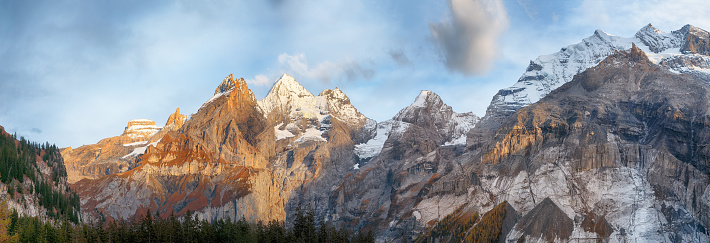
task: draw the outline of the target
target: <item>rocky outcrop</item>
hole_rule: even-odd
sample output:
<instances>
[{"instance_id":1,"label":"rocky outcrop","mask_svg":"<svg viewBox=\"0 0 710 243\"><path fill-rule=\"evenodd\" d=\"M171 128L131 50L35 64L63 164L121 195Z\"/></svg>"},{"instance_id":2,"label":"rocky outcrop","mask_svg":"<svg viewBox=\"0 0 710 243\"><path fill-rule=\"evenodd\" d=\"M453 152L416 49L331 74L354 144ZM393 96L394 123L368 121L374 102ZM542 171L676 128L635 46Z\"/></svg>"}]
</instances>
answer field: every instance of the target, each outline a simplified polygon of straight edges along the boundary
<instances>
[{"instance_id":1,"label":"rocky outcrop","mask_svg":"<svg viewBox=\"0 0 710 243\"><path fill-rule=\"evenodd\" d=\"M438 191L456 191L458 196L466 194L466 186L475 179L464 180L440 181L441 176L454 170L453 165L446 163L463 152L463 142L452 142L461 137L465 138L465 134L478 120L476 116L470 113L456 113L432 91L422 91L410 106L403 109L390 120L378 124L376 137L366 143L356 145L356 153L361 159L357 170L340 181L336 188L330 192L330 213L334 215L347 226L381 232L383 239L415 238L416 234L427 231L425 227L433 225L432 217L418 210L413 210L415 206L422 203L423 195L434 194ZM435 204L428 210L432 210L441 217L452 212L457 207L448 205L446 210L438 211ZM358 148L365 152L379 141L381 151L359 153ZM373 156L366 161L364 155ZM457 196L451 196L449 200L454 200Z\"/></svg>"},{"instance_id":2,"label":"rocky outcrop","mask_svg":"<svg viewBox=\"0 0 710 243\"><path fill-rule=\"evenodd\" d=\"M81 222L81 213L79 203L80 197L69 187L65 165L59 150L56 146L48 142L40 143L29 141L22 136L12 135L6 132L4 127L0 126L0 155L1 159L0 170L2 177L0 181L0 199L2 203L3 210L6 210L5 227L10 227L11 222L9 212L14 211L19 217L31 217L46 222L55 222L62 221L76 223ZM12 224L16 223L14 218Z\"/></svg>"},{"instance_id":3,"label":"rocky outcrop","mask_svg":"<svg viewBox=\"0 0 710 243\"><path fill-rule=\"evenodd\" d=\"M708 175L703 146L706 136L704 120L708 119L707 104L710 90L707 84L692 76L676 75L653 63L635 46L630 51L616 53L595 67L577 75L573 81L562 86L535 104L523 108L501 125L491 140L472 144L470 163L477 164L470 169L484 174L493 173L495 181L481 180L483 185L494 182L497 186L506 185L504 190L489 188L493 196L506 198L516 209L526 212L538 204L536 198L551 198L569 218L586 218L591 214L602 215L612 230L573 230L581 234L572 236L580 239L599 238L659 240L666 239L702 240L708 236L703 230L667 230L666 223L653 219L666 214L660 209L668 204L687 210L682 219L670 224L684 222L688 225L709 224L703 213L706 203L691 196L704 194L708 186ZM575 222L574 228L589 228L589 223ZM491 134L476 127L471 133ZM624 211L629 207L643 207L643 210ZM687 178L681 171L689 169ZM511 233L509 240L518 239Z\"/></svg>"},{"instance_id":4,"label":"rocky outcrop","mask_svg":"<svg viewBox=\"0 0 710 243\"><path fill-rule=\"evenodd\" d=\"M545 198L541 203L527 213L520 221L515 228L515 230L521 232L527 241L535 242L537 238L549 242L569 241L572 234L574 224L570 218L549 198Z\"/></svg>"},{"instance_id":5,"label":"rocky outcrop","mask_svg":"<svg viewBox=\"0 0 710 243\"><path fill-rule=\"evenodd\" d=\"M187 118L187 116L180 113L180 108L178 107L175 112L171 114L167 120L165 125L164 128L168 128L177 129L181 128Z\"/></svg>"},{"instance_id":6,"label":"rocky outcrop","mask_svg":"<svg viewBox=\"0 0 710 243\"><path fill-rule=\"evenodd\" d=\"M706 108L710 97L710 86L695 76L678 74L658 65L634 43L629 50L615 52L595 66L581 73L536 103L520 109L493 127L483 120L470 131L467 150L459 150L449 146L441 146L441 136L432 125L435 116L419 111L401 111L400 123L394 123L381 153L344 179L329 197L339 220L351 227L366 229L379 229L380 240L411 238L456 212L486 212L506 200L513 209L527 216L518 221L510 220L515 225L503 239L514 242L524 236L526 240L541 241L708 241L707 221L709 174L704 147L710 137L707 124L710 114Z\"/></svg>"},{"instance_id":7,"label":"rocky outcrop","mask_svg":"<svg viewBox=\"0 0 710 243\"><path fill-rule=\"evenodd\" d=\"M439 146L450 146L465 145L467 132L479 121L478 117L471 112L463 113L456 113L450 106L446 105L436 93L424 90L417 96L412 104L401 110L391 119L378 123L371 139L356 146L356 155L362 160L366 161L384 151L393 151L398 154L412 144L417 139L423 139L418 147L420 155L424 155Z\"/></svg>"},{"instance_id":8,"label":"rocky outcrop","mask_svg":"<svg viewBox=\"0 0 710 243\"><path fill-rule=\"evenodd\" d=\"M664 52L680 50L688 35L704 36L691 28L667 34L648 25L631 38L621 38L598 31L584 42L532 61L517 85L499 92L481 121L471 113L456 113L431 91L422 91L412 104L387 121L376 123L356 111L345 94L337 88L313 95L288 75L282 76L264 99L257 101L242 79L225 78L208 101L178 129L167 131L156 145L146 146L146 152L129 171L75 184L86 198L82 207L104 217L131 218L143 210L180 215L191 209L204 219L237 218L289 220L298 204L314 208L315 217L354 230L375 230L380 241L409 240L443 222L447 215L468 216L501 210L516 213L503 217L499 240L508 242L523 239L535 241L708 241L710 198L708 157L710 140L710 87L703 77L687 71L689 63L703 69L703 54L668 55ZM695 42L694 52L702 53L702 42Z\"/></svg>"},{"instance_id":9,"label":"rocky outcrop","mask_svg":"<svg viewBox=\"0 0 710 243\"><path fill-rule=\"evenodd\" d=\"M128 137L132 139L145 139L153 135L161 129L161 127L158 127L154 121L145 119L136 119L128 122L128 124L125 129L121 136Z\"/></svg>"},{"instance_id":10,"label":"rocky outcrop","mask_svg":"<svg viewBox=\"0 0 710 243\"><path fill-rule=\"evenodd\" d=\"M660 53L672 48L677 48L683 44L683 38L680 33L665 33L654 27L650 24L649 24L639 30L634 36L639 39L643 45L647 46L651 52Z\"/></svg>"},{"instance_id":11,"label":"rocky outcrop","mask_svg":"<svg viewBox=\"0 0 710 243\"><path fill-rule=\"evenodd\" d=\"M710 55L710 34L706 31L691 25L686 25L679 30L674 32L674 34L679 35L684 40L682 45L680 49L681 53L688 54L698 54L707 56Z\"/></svg>"},{"instance_id":12,"label":"rocky outcrop","mask_svg":"<svg viewBox=\"0 0 710 243\"><path fill-rule=\"evenodd\" d=\"M61 153L66 165L69 183L74 183L85 178L90 179L96 179L108 175L125 172L137 165L136 160L138 156L144 154L150 144L154 146L170 131L174 131L180 128L185 120L187 116L180 114L178 107L175 112L169 117L165 127L158 127L153 120L141 119L133 120L129 121L123 133L119 136L103 139L96 144L86 145L74 149L70 147L61 149Z\"/></svg>"},{"instance_id":13,"label":"rocky outcrop","mask_svg":"<svg viewBox=\"0 0 710 243\"><path fill-rule=\"evenodd\" d=\"M74 186L87 198L82 205L95 218L132 218L149 209L162 215L184 215L189 209L207 221L224 218L237 220L242 217L252 220L284 220L292 214L299 202L326 207L322 198L354 166L353 146L368 120L351 105L347 96L339 89L323 91L319 96L314 96L288 75L284 75L274 86L266 98L258 102L243 79L234 79L231 74L218 86L213 97L180 126L182 116L176 112L167 120L166 129L176 123L180 127L166 132L159 142L147 147L146 153L139 157L134 169L92 180L81 181Z\"/></svg>"},{"instance_id":14,"label":"rocky outcrop","mask_svg":"<svg viewBox=\"0 0 710 243\"><path fill-rule=\"evenodd\" d=\"M501 122L521 108L536 102L547 95L555 89L572 80L575 75L598 64L608 56L618 51L631 49L633 43L645 51L647 56L651 57L651 61L657 64L664 62L673 64L665 66L677 72L692 72L703 75L703 79L710 80L705 73L710 70L698 62L698 55L707 59L708 39L708 32L693 26L687 25L678 30L666 34L649 24L638 31L633 38L626 38L610 35L600 30L595 31L593 35L576 44L570 45L553 54L543 55L532 61L525 72L513 86L500 90L493 98L486 112L485 118L480 126L495 130ZM473 137L469 141L474 141L480 139ZM678 51L684 55L677 55ZM684 66L688 63L692 65Z\"/></svg>"}]
</instances>

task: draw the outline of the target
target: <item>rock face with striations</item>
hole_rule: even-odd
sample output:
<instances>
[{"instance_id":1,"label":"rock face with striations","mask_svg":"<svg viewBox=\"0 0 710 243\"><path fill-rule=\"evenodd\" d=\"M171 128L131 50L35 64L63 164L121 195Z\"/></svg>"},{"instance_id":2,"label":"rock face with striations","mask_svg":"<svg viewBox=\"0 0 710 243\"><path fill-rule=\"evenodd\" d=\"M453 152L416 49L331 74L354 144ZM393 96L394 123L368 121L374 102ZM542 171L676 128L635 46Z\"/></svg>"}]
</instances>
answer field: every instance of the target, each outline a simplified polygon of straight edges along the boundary
<instances>
[{"instance_id":1,"label":"rock face with striations","mask_svg":"<svg viewBox=\"0 0 710 243\"><path fill-rule=\"evenodd\" d=\"M475 192L464 201L473 206L506 200L517 210L532 216L526 217L516 226L517 230L507 236L509 240L516 240L523 235L529 240L551 240L563 241L601 238L616 241L708 241L706 228L710 222L705 212L710 209L707 154L705 147L710 137L710 127L706 123L710 118L707 107L710 96L710 86L693 76L675 74L649 60L643 51L634 45L630 51L615 53L596 66L583 72L536 103L521 109L500 125L490 140L469 144L470 151L456 159L461 163L466 163L463 174L472 173L481 179L480 186L468 190ZM554 230L540 233L536 224L525 223L532 217L537 222L568 222ZM549 200L556 206L555 213L537 213L536 209ZM605 230L595 230L581 219L590 217L602 222ZM570 224L568 220L551 220L561 211L570 219L579 219ZM476 127L470 133L491 134ZM545 208L555 208L548 202L540 211Z\"/></svg>"},{"instance_id":2,"label":"rock face with striations","mask_svg":"<svg viewBox=\"0 0 710 243\"><path fill-rule=\"evenodd\" d=\"M456 113L433 92L423 90L411 105L401 110L393 119L378 123L357 112L341 89L326 90L315 96L286 74L278 80L264 99L257 101L243 80L228 76L216 90L214 96L178 128L164 132L159 142L147 148L130 170L74 184L84 198L82 207L94 217L132 218L149 209L162 215L182 215L189 209L208 221L220 218L263 220L291 218L298 204L314 207L315 217L355 230L374 230L379 241L415 239L449 215L462 212L483 214L502 204L512 214L503 218L498 242L525 241L680 241L708 242L710 199L710 124L707 43L707 32L689 25L668 34L647 25L631 39L609 35L599 30L582 42L533 61L515 86L498 92L481 122L472 113Z\"/></svg>"},{"instance_id":3,"label":"rock face with striations","mask_svg":"<svg viewBox=\"0 0 710 243\"><path fill-rule=\"evenodd\" d=\"M535 103L519 110L503 120L494 130L476 125L469 133L469 137L482 139L469 141L465 151L445 146L429 146L436 143L438 135L429 129L411 129L416 124L429 124L429 118L409 120L408 127L396 135L390 135L381 153L345 179L329 199L339 206L335 211L344 223L366 229L378 229L380 240L413 239L447 216L459 211L485 213L505 200L522 216L500 240L516 241L522 238L532 242L590 240L657 242L662 241L708 241L710 194L707 146L710 135L710 113L707 108L710 101L710 86L697 76L677 73L655 63L633 42L630 51L616 52ZM398 114L417 114L411 111Z\"/></svg>"},{"instance_id":4,"label":"rock face with striations","mask_svg":"<svg viewBox=\"0 0 710 243\"><path fill-rule=\"evenodd\" d=\"M157 126L154 121L145 119L138 119L129 121L123 133L119 136L103 139L95 144L89 145L85 145L75 149L68 147L61 150L67 169L68 179L69 183L74 183L84 178L95 179L104 176L127 171L136 166L136 157L144 153L149 145L155 145L167 131L175 130L181 127L186 118L186 116L179 113L179 107L170 117L164 127Z\"/></svg>"},{"instance_id":5,"label":"rock face with striations","mask_svg":"<svg viewBox=\"0 0 710 243\"><path fill-rule=\"evenodd\" d=\"M612 35L600 30L596 30L593 35L576 44L570 45L553 54L539 56L536 60L531 61L526 71L513 86L500 90L493 98L486 112L485 119L481 126L495 129L496 124L519 109L537 101L565 83L571 81L575 75L597 64L616 51L629 50L634 43L649 56L650 60L657 64L661 64L672 71L680 73L694 73L702 76L704 80L710 82L710 74L708 51L708 32L691 25L687 25L678 30L667 33L660 31L650 24L640 29L631 39Z\"/></svg>"},{"instance_id":6,"label":"rock face with striations","mask_svg":"<svg viewBox=\"0 0 710 243\"><path fill-rule=\"evenodd\" d=\"M338 89L324 91L316 97L287 75L282 76L263 100L257 101L243 79L234 79L231 74L218 86L213 97L208 101L178 129L166 133L157 144L148 147L146 152L138 158L137 166L127 171L92 180L81 181L75 185L80 194L86 197L82 206L92 213L92 217L121 218L128 219L139 216L149 209L162 215L182 215L190 210L206 220L246 218L250 220L283 220L294 211L299 201L319 203L318 199L322 190L328 190L354 166L355 160L353 150L356 139L369 139L361 134L368 120L351 105L347 96Z\"/></svg>"},{"instance_id":7,"label":"rock face with striations","mask_svg":"<svg viewBox=\"0 0 710 243\"><path fill-rule=\"evenodd\" d=\"M329 213L349 227L361 228L366 231L373 230L380 233L382 239L397 239L408 234L424 231L428 221L423 221L421 212L415 212L413 209L433 187L444 187L453 191L464 189L469 180L437 185L434 183L442 176L454 168L447 165L449 160L462 153L466 143L457 139L465 136L466 132L473 127L478 118L470 113L456 113L432 91L422 91L411 105L401 110L390 120L378 124L376 136L366 143L357 145L356 153L361 158L361 162L354 173L348 174L330 194L331 207ZM431 211L437 211L436 206L432 206ZM422 220L424 224L418 224L416 220ZM367 150L373 147L378 149Z\"/></svg>"}]
</instances>

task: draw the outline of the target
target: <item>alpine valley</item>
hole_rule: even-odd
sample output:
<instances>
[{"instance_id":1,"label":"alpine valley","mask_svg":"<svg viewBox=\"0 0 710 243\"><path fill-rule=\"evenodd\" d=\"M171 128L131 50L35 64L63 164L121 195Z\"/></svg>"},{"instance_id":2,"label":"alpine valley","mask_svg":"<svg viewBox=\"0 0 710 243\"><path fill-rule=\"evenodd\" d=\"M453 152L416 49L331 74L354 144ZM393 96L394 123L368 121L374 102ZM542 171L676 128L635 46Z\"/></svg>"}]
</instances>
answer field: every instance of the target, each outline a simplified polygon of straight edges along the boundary
<instances>
[{"instance_id":1,"label":"alpine valley","mask_svg":"<svg viewBox=\"0 0 710 243\"><path fill-rule=\"evenodd\" d=\"M149 119L130 120L122 134L87 146L61 149L68 182L81 199L81 219L88 221L134 220L143 217L147 211L182 217L189 211L206 220L290 221L302 206L313 210L315 218L355 232L374 232L377 241L458 242L464 240L511 242L710 242L710 34L689 24L667 34L648 24L631 37L617 37L597 29L589 38L532 61L516 84L495 94L483 118L470 113L457 113L443 101L456 97L442 97L431 91L421 91L410 104L388 120L377 122L360 113L341 89L326 89L315 95L299 84L294 77L284 74L265 97L258 101L243 79L228 75L215 89L214 96L188 117L176 109L162 128Z\"/></svg>"}]
</instances>

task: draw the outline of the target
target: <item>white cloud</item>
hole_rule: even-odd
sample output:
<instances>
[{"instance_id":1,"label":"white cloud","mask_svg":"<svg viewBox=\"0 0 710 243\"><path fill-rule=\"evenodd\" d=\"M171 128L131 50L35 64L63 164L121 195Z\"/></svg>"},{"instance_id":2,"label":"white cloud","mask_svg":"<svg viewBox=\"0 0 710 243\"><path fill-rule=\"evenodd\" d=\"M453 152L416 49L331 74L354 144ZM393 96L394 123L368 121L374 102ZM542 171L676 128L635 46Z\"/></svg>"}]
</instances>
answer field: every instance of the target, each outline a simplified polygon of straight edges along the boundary
<instances>
[{"instance_id":1,"label":"white cloud","mask_svg":"<svg viewBox=\"0 0 710 243\"><path fill-rule=\"evenodd\" d=\"M270 80L267 76L262 74L258 74L252 79L247 79L246 81L249 85L260 86L267 86L271 85L273 81Z\"/></svg>"},{"instance_id":2,"label":"white cloud","mask_svg":"<svg viewBox=\"0 0 710 243\"><path fill-rule=\"evenodd\" d=\"M467 75L482 74L489 70L498 53L497 44L499 36L507 30L509 21L504 7L501 0L450 0L449 4L452 15L452 19L436 24L430 24L430 30L437 43L442 49L446 65L450 70L460 72Z\"/></svg>"},{"instance_id":3,"label":"white cloud","mask_svg":"<svg viewBox=\"0 0 710 243\"><path fill-rule=\"evenodd\" d=\"M537 9L535 8L535 4L531 1L533 0L517 0L517 2L519 5L524 11L528 17L532 20L534 20L536 17L538 13Z\"/></svg>"},{"instance_id":4,"label":"white cloud","mask_svg":"<svg viewBox=\"0 0 710 243\"><path fill-rule=\"evenodd\" d=\"M282 72L301 77L318 80L325 83L344 81L353 81L359 79L370 79L374 74L374 70L347 58L337 62L325 61L319 63L312 67L309 66L304 54L291 55L287 53L283 53L278 56L278 61L282 68Z\"/></svg>"},{"instance_id":5,"label":"white cloud","mask_svg":"<svg viewBox=\"0 0 710 243\"><path fill-rule=\"evenodd\" d=\"M582 28L590 30L597 29L601 29L609 33L624 36L631 36L638 30L647 24L650 23L664 32L668 32L679 29L686 24L691 24L704 29L710 29L710 19L705 17L710 10L710 6L705 0L681 0L671 1L651 0L619 1L597 0L586 0L578 7L572 10L566 22L568 23L567 29L578 29Z\"/></svg>"}]
</instances>

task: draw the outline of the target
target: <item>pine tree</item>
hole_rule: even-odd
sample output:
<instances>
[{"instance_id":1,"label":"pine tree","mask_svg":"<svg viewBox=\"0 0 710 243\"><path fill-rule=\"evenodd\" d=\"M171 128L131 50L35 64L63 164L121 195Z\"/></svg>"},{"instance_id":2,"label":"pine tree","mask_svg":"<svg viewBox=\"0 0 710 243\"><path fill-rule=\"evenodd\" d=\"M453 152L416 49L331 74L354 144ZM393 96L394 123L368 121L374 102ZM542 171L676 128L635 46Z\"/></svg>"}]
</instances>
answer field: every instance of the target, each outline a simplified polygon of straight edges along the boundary
<instances>
[{"instance_id":1,"label":"pine tree","mask_svg":"<svg viewBox=\"0 0 710 243\"><path fill-rule=\"evenodd\" d=\"M14 234L14 228L16 224L17 218L17 212L13 210L10 210L7 204L7 198L0 199L0 242L12 242L17 240L17 238Z\"/></svg>"}]
</instances>

